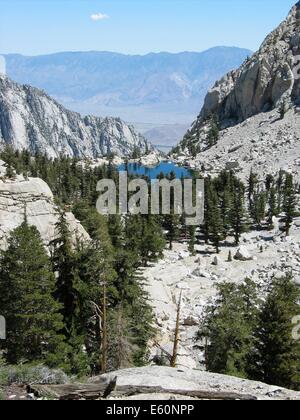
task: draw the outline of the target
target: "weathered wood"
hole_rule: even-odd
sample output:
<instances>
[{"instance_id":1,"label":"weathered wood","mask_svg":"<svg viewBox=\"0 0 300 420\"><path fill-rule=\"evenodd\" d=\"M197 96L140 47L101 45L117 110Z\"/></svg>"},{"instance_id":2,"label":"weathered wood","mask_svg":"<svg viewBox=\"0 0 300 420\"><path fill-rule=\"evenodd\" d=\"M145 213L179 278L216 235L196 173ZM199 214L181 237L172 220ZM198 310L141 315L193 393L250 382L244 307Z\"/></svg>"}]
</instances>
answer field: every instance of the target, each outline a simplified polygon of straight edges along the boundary
<instances>
[{"instance_id":1,"label":"weathered wood","mask_svg":"<svg viewBox=\"0 0 300 420\"><path fill-rule=\"evenodd\" d=\"M33 385L29 387L28 391L32 393L37 397L53 398L61 400L77 400L81 399L92 400L103 399L108 397L115 398L113 397L123 398L141 394L171 394L205 400L258 400L255 396L247 394L240 394L240 393L204 390L190 390L168 389L158 386L140 386L124 385L116 386L116 378L108 384L83 384L61 385Z\"/></svg>"},{"instance_id":2,"label":"weathered wood","mask_svg":"<svg viewBox=\"0 0 300 420\"><path fill-rule=\"evenodd\" d=\"M73 399L98 399L102 397L105 393L108 387L107 382L103 384L77 384L55 385L41 385L37 384L28 386L27 391L35 395L35 397L44 398L51 398L64 400Z\"/></svg>"},{"instance_id":3,"label":"weathered wood","mask_svg":"<svg viewBox=\"0 0 300 420\"><path fill-rule=\"evenodd\" d=\"M182 289L180 295L180 296L177 308L176 327L175 326L174 342L173 353L171 359L170 366L175 369L177 360L178 353L178 349L180 338L180 319L181 311L182 293Z\"/></svg>"},{"instance_id":4,"label":"weathered wood","mask_svg":"<svg viewBox=\"0 0 300 420\"><path fill-rule=\"evenodd\" d=\"M200 399L215 400L258 400L254 395L247 394L243 394L231 392L214 391L206 390L192 390L170 389L165 388L157 386L158 387L150 386L133 386L117 386L116 390L111 394L111 397L115 396L122 397L129 397L134 395L143 394L162 394L171 394Z\"/></svg>"}]
</instances>

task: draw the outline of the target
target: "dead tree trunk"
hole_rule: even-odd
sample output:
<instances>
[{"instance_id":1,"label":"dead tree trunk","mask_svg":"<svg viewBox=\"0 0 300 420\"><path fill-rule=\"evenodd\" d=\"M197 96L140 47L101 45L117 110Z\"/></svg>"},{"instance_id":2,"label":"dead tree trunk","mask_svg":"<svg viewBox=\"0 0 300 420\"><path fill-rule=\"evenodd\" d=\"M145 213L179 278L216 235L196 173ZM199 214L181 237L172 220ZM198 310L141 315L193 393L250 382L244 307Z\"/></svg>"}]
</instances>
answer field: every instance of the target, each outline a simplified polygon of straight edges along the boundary
<instances>
[{"instance_id":1,"label":"dead tree trunk","mask_svg":"<svg viewBox=\"0 0 300 420\"><path fill-rule=\"evenodd\" d=\"M104 283L103 287L103 291L102 310L102 343L101 364L101 368L103 374L107 371L107 351L108 347L107 332L107 295L106 286Z\"/></svg>"},{"instance_id":2,"label":"dead tree trunk","mask_svg":"<svg viewBox=\"0 0 300 420\"><path fill-rule=\"evenodd\" d=\"M179 300L177 308L177 313L176 326L175 330L174 343L173 352L170 364L171 367L175 368L176 366L177 359L178 353L178 347L180 339L180 321L181 309L182 295L182 291L181 291Z\"/></svg>"}]
</instances>

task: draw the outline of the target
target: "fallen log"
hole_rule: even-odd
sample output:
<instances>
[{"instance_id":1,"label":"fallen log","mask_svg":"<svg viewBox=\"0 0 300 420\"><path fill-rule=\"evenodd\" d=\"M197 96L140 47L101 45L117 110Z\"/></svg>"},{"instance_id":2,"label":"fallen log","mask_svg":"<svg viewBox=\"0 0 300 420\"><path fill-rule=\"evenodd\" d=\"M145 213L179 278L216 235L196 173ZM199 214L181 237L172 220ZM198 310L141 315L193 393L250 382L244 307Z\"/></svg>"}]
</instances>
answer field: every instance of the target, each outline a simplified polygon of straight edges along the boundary
<instances>
[{"instance_id":1,"label":"fallen log","mask_svg":"<svg viewBox=\"0 0 300 420\"><path fill-rule=\"evenodd\" d=\"M189 397L206 400L257 400L256 396L248 394L240 394L240 393L204 390L190 390L172 389L168 389L160 387L133 386L129 385L129 386L123 385L125 386L117 386L114 392L110 396L111 398L116 397L129 397L134 395L143 394L171 394L180 396Z\"/></svg>"},{"instance_id":2,"label":"fallen log","mask_svg":"<svg viewBox=\"0 0 300 420\"><path fill-rule=\"evenodd\" d=\"M28 391L32 393L37 397L64 400L78 400L82 399L87 400L94 400L110 398L124 398L142 394L168 394L204 400L257 400L257 398L253 395L230 392L225 392L213 390L190 390L168 389L158 386L144 386L122 385L116 386L116 381L115 379L108 384L106 383L100 384L86 384L52 385L33 385L29 387Z\"/></svg>"},{"instance_id":3,"label":"fallen log","mask_svg":"<svg viewBox=\"0 0 300 420\"><path fill-rule=\"evenodd\" d=\"M54 385L42 385L38 384L27 386L27 392L33 394L37 398L43 398L65 400L80 400L78 399L94 400L102 398L105 394L108 387L107 383L102 384L76 384Z\"/></svg>"}]
</instances>

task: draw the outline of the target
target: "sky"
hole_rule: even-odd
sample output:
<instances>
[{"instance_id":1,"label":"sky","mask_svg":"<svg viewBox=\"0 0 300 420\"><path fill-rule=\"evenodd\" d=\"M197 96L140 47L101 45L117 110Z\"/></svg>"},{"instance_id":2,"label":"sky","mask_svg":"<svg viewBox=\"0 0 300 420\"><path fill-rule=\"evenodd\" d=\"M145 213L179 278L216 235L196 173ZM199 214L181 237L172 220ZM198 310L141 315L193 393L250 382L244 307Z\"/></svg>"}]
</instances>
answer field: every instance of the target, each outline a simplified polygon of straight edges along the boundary
<instances>
[{"instance_id":1,"label":"sky","mask_svg":"<svg viewBox=\"0 0 300 420\"><path fill-rule=\"evenodd\" d=\"M27 55L37 55L65 51L111 51L129 54L143 54L164 51L172 52L189 51L202 51L215 46L234 46L256 50L267 34L279 24L286 16L296 0L0 0L0 53L19 53Z\"/></svg>"}]
</instances>

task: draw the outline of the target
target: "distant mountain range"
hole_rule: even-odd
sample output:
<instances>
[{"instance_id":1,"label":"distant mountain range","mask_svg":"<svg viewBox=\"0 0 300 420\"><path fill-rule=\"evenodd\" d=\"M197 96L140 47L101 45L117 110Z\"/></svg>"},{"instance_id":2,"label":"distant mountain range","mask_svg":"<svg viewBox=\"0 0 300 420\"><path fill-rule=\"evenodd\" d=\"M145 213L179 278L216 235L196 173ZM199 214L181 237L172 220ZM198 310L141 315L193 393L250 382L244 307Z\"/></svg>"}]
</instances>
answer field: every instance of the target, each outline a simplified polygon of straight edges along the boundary
<instances>
[{"instance_id":1,"label":"distant mountain range","mask_svg":"<svg viewBox=\"0 0 300 420\"><path fill-rule=\"evenodd\" d=\"M171 143L174 135L174 124L188 125L197 115L209 88L225 73L239 66L247 57L252 55L252 51L233 47L216 47L200 53L196 52L185 52L176 54L166 53L153 53L143 56L133 56L107 52L66 52L42 56L28 57L20 55L5 55L7 75L18 82L32 85L42 89L68 108L82 113L105 116L117 116L132 123L148 123L147 131L155 129L155 138L150 139L160 145L160 131L157 126L165 125L161 137L167 137L167 143ZM166 135L166 125L170 126L170 133ZM182 125L178 136L182 134ZM174 138L174 143L181 137ZM149 129L149 123L154 124Z\"/></svg>"}]
</instances>

